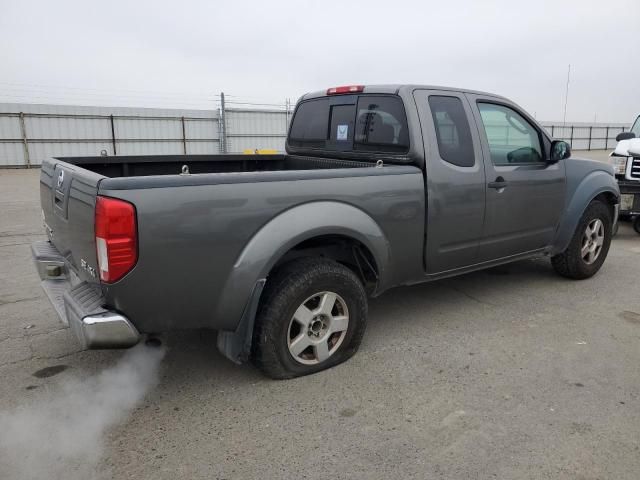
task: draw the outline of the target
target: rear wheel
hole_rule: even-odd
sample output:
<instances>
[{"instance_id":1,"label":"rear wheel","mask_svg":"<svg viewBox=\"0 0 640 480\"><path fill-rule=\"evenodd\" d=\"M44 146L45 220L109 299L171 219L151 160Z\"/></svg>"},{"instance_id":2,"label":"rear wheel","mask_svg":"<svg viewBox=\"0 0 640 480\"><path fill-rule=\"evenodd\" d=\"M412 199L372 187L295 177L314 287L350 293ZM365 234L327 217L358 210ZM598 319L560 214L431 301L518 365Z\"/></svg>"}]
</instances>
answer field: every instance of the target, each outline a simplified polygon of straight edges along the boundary
<instances>
[{"instance_id":1,"label":"rear wheel","mask_svg":"<svg viewBox=\"0 0 640 480\"><path fill-rule=\"evenodd\" d=\"M640 215L639 215L635 217L635 219L633 223L633 227L635 231L639 234L640 234Z\"/></svg>"},{"instance_id":2,"label":"rear wheel","mask_svg":"<svg viewBox=\"0 0 640 480\"><path fill-rule=\"evenodd\" d=\"M257 317L253 340L252 355L253 363L267 375L277 379L291 378L321 371L345 361L357 351L366 327L367 301L365 290L359 278L348 268L332 260L313 258L306 258L293 261L280 268L268 281Z\"/></svg>"},{"instance_id":3,"label":"rear wheel","mask_svg":"<svg viewBox=\"0 0 640 480\"><path fill-rule=\"evenodd\" d=\"M612 233L612 222L610 210L606 204L596 200L591 202L583 214L569 245L565 251L551 258L553 266L557 273L568 278L577 279L583 279L591 277L600 269L606 258L610 245Z\"/></svg>"}]
</instances>

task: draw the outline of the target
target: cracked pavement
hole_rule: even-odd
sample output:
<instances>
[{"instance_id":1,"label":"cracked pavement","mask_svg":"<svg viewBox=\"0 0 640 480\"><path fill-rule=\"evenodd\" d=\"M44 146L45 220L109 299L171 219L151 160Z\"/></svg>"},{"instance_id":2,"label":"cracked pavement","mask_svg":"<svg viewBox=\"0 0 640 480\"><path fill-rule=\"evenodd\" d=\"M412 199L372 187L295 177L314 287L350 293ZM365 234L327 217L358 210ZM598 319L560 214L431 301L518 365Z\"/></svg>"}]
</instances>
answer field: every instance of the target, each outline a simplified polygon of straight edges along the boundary
<instances>
[{"instance_id":1,"label":"cracked pavement","mask_svg":"<svg viewBox=\"0 0 640 480\"><path fill-rule=\"evenodd\" d=\"M370 302L370 321L360 352L346 364L312 376L280 383L266 379L250 366L233 365L216 353L214 333L203 331L170 334L159 385L147 395L127 420L112 427L104 438L104 454L96 470L96 477L149 479L202 478L291 478L596 479L637 480L640 467L640 237L623 223L601 272L592 279L575 283L556 276L546 260L521 262L434 283L396 289ZM81 351L68 329L62 327L43 292L31 260L29 243L42 238L37 170L0 170L0 413L47 399L50 392L66 380L92 377L121 358L123 351Z\"/></svg>"}]
</instances>

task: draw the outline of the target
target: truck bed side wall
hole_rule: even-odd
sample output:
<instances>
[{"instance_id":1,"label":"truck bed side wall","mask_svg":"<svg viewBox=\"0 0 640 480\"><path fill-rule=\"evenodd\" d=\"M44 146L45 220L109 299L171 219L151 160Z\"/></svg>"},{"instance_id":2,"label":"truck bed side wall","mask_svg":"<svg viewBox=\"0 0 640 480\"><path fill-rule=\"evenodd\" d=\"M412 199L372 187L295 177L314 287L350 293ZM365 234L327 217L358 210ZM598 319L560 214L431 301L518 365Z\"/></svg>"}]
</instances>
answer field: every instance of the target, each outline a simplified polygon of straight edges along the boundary
<instances>
[{"instance_id":1,"label":"truck bed side wall","mask_svg":"<svg viewBox=\"0 0 640 480\"><path fill-rule=\"evenodd\" d=\"M205 328L235 330L256 280L267 273L261 268L277 259L257 258L255 274L236 279L236 270L240 255L252 239L285 212L317 202L327 202L346 205L361 212L379 226L384 238L371 238L370 244L388 244L387 265L381 265L380 289L421 278L425 204L422 172L413 166L391 166L382 168L336 170L333 179L327 171L288 172L281 174L249 174L210 175L211 184L126 189L120 178L115 184L120 189L109 189L109 179L102 182L100 194L128 200L136 206L139 237L139 258L136 267L119 282L103 289L109 305L126 313L141 332L186 328ZM350 219L339 217L344 209L336 208L317 220L317 228L306 235L334 233L343 234L348 231ZM293 217L281 227L288 232L282 238L304 239L303 229ZM263 250L281 254L283 246L274 244Z\"/></svg>"}]
</instances>

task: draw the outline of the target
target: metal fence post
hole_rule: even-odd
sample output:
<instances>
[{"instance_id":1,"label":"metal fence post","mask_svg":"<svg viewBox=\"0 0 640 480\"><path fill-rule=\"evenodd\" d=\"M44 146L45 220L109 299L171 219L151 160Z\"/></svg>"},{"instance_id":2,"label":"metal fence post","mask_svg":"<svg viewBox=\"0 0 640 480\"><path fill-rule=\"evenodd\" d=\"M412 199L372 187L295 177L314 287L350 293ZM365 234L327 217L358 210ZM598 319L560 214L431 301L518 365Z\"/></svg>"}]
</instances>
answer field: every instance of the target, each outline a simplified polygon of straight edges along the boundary
<instances>
[{"instance_id":1,"label":"metal fence post","mask_svg":"<svg viewBox=\"0 0 640 480\"><path fill-rule=\"evenodd\" d=\"M219 139L220 153L225 154L227 153L226 130L225 98L223 94L225 93L221 92L220 97L220 104L219 129Z\"/></svg>"},{"instance_id":2,"label":"metal fence post","mask_svg":"<svg viewBox=\"0 0 640 480\"><path fill-rule=\"evenodd\" d=\"M187 152L186 131L185 124L185 118L183 115L181 118L182 134L183 148L183 152L186 156Z\"/></svg>"},{"instance_id":3,"label":"metal fence post","mask_svg":"<svg viewBox=\"0 0 640 480\"><path fill-rule=\"evenodd\" d=\"M551 136L553 137L555 136L554 133L555 126L553 124L551 127Z\"/></svg>"},{"instance_id":4,"label":"metal fence post","mask_svg":"<svg viewBox=\"0 0 640 480\"><path fill-rule=\"evenodd\" d=\"M289 118L288 119L289 113L289 101L288 97L285 101L285 135L288 128Z\"/></svg>"},{"instance_id":5,"label":"metal fence post","mask_svg":"<svg viewBox=\"0 0 640 480\"><path fill-rule=\"evenodd\" d=\"M110 118L111 133L113 152L114 156L117 155L116 139L115 134L114 117L111 113Z\"/></svg>"},{"instance_id":6,"label":"metal fence post","mask_svg":"<svg viewBox=\"0 0 640 480\"><path fill-rule=\"evenodd\" d=\"M574 131L574 127L572 124L571 128L570 139L570 145L572 149L573 147L573 141Z\"/></svg>"},{"instance_id":7,"label":"metal fence post","mask_svg":"<svg viewBox=\"0 0 640 480\"><path fill-rule=\"evenodd\" d=\"M591 150L592 136L592 132L593 126L590 126L589 129L588 150L590 151Z\"/></svg>"},{"instance_id":8,"label":"metal fence post","mask_svg":"<svg viewBox=\"0 0 640 480\"><path fill-rule=\"evenodd\" d=\"M24 155L25 162L26 168L31 168L30 156L29 152L27 135L25 122L24 117L25 117L23 112L20 112L19 117L20 121L20 125L23 143Z\"/></svg>"},{"instance_id":9,"label":"metal fence post","mask_svg":"<svg viewBox=\"0 0 640 480\"><path fill-rule=\"evenodd\" d=\"M605 145L605 150L608 149L608 145L609 131L609 126L606 127Z\"/></svg>"}]
</instances>

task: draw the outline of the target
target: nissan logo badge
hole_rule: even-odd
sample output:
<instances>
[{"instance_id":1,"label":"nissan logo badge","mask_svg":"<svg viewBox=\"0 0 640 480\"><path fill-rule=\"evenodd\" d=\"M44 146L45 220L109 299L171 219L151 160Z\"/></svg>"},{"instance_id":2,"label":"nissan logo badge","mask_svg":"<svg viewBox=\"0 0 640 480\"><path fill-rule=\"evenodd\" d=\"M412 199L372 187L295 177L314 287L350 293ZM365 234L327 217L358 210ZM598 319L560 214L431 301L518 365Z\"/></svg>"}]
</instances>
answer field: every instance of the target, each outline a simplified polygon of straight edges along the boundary
<instances>
[{"instance_id":1,"label":"nissan logo badge","mask_svg":"<svg viewBox=\"0 0 640 480\"><path fill-rule=\"evenodd\" d=\"M63 186L64 178L64 172L62 169L59 173L57 181L57 188L61 188L62 184Z\"/></svg>"}]
</instances>

